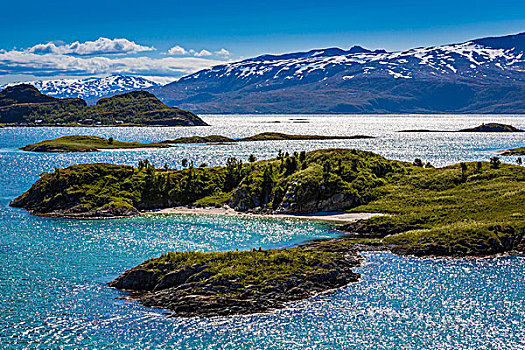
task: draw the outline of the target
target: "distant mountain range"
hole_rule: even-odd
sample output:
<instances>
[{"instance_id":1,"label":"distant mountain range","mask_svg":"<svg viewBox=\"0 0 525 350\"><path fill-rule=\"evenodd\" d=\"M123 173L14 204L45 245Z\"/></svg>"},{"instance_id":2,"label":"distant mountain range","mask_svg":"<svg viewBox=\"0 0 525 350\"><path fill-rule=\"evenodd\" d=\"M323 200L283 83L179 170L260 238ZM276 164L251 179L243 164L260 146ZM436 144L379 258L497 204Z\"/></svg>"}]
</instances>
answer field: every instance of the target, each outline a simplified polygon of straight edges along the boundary
<instances>
[{"instance_id":1,"label":"distant mountain range","mask_svg":"<svg viewBox=\"0 0 525 350\"><path fill-rule=\"evenodd\" d=\"M147 79L140 77L117 75L112 75L104 78L72 79L68 79L43 81L30 81L24 83L35 86L41 93L58 98L81 98L85 100L90 104L101 98L135 90L144 90L153 87L159 86L159 84ZM5 89L6 87L18 85L20 83L13 83L0 86L0 90Z\"/></svg>"},{"instance_id":2,"label":"distant mountain range","mask_svg":"<svg viewBox=\"0 0 525 350\"><path fill-rule=\"evenodd\" d=\"M118 75L101 78L27 82L49 96L62 98L81 98L92 104L102 97L135 90L149 90L167 105L176 106L199 113L525 113L525 33L513 35L479 39L457 44L412 49L400 52L388 52L384 50L369 50L356 45L349 50L331 48L279 55L265 55L228 64L216 66L184 77L175 82L162 86L144 78Z\"/></svg>"},{"instance_id":3,"label":"distant mountain range","mask_svg":"<svg viewBox=\"0 0 525 350\"><path fill-rule=\"evenodd\" d=\"M333 48L280 55L266 55L229 64L221 65L192 74L168 85L150 88L152 92L169 105L174 105L200 113L525 113L525 33L514 35L480 39L458 44L413 49L401 52L373 51L356 46L347 51Z\"/></svg>"}]
</instances>

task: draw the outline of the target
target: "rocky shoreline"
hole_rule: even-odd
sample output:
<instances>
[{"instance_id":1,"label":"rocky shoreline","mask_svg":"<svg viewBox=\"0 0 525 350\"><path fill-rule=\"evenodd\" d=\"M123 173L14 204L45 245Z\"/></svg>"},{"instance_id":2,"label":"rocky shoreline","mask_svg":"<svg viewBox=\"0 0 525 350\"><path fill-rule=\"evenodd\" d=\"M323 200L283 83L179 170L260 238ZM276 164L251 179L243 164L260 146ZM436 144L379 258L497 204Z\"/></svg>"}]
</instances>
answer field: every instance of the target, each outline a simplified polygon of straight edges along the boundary
<instances>
[{"instance_id":1,"label":"rocky shoreline","mask_svg":"<svg viewBox=\"0 0 525 350\"><path fill-rule=\"evenodd\" d=\"M446 247L432 244L407 247L390 243L381 239L407 230L387 225L369 225L363 219L349 224L338 226L341 236L337 238L312 240L290 249L277 249L272 252L287 251L295 253L311 252L317 254L331 254L329 262L321 262L315 259L301 261L307 269L298 273L285 274L284 278L270 278L261 283L243 279L236 275L231 278L218 277L223 271L211 268L214 258L210 258L204 263L188 265L174 263L167 261L159 262L159 258L149 260L125 272L114 280L108 283L109 286L130 293L129 298L136 300L145 306L166 309L175 317L209 317L268 312L286 307L286 303L306 299L325 292L342 287L350 283L358 282L360 274L351 271L365 260L359 253L366 251L389 251L398 255L434 258L483 258L516 254L522 254L525 250L524 232L518 232L502 245L500 241L490 241L491 247ZM246 254L264 255L272 251L254 250ZM276 263L286 270L289 262L285 260ZM223 269L234 269L239 267L234 261ZM250 272L255 274L260 266L256 264ZM240 252L226 252L214 254L237 254Z\"/></svg>"},{"instance_id":2,"label":"rocky shoreline","mask_svg":"<svg viewBox=\"0 0 525 350\"><path fill-rule=\"evenodd\" d=\"M260 313L284 308L287 302L305 299L346 285L359 280L360 275L351 270L362 263L363 258L355 252L344 249L330 249L328 244L324 250L314 243L284 250L257 250L236 253L256 255L252 259L258 259L257 255L278 254L285 251L302 258L302 254L326 254L330 257L328 262L310 258L301 262L302 268L300 273L286 273L282 276L271 277L262 281L245 280L237 275L226 279L221 272L212 268L213 258L206 264L178 265L168 261L154 266L155 258L125 272L116 279L108 283L110 287L129 292L131 298L146 306L169 310L175 317L208 317ZM287 269L290 262L283 256L274 261L274 266L269 266L272 270Z\"/></svg>"},{"instance_id":3,"label":"rocky shoreline","mask_svg":"<svg viewBox=\"0 0 525 350\"><path fill-rule=\"evenodd\" d=\"M366 246L371 247L374 251L379 247L383 250L387 250L398 255L424 257L446 257L455 258L496 256L496 255L512 253L521 253L525 252L525 230L515 229L511 227L497 226L493 226L493 231L503 233L498 239L494 238L487 240L483 242L477 241L469 243L466 239L460 240L454 245L446 245L421 241L416 244L405 244L405 242L392 242L391 238L398 234L410 231L416 231L421 229L416 226L393 225L387 223L375 224L362 220L356 221L339 227L339 231L343 232L345 238L358 242L366 242L360 244L361 247Z\"/></svg>"}]
</instances>

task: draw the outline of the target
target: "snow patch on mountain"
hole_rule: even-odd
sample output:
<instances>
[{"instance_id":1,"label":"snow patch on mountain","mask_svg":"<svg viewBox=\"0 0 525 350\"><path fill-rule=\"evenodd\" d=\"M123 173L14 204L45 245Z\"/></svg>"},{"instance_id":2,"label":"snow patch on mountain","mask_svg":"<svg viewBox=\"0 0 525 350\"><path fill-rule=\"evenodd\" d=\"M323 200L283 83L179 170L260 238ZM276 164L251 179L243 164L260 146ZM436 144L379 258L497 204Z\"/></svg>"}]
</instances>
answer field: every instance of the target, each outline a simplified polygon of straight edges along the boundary
<instances>
[{"instance_id":1,"label":"snow patch on mountain","mask_svg":"<svg viewBox=\"0 0 525 350\"><path fill-rule=\"evenodd\" d=\"M110 95L136 90L143 90L160 85L146 78L120 75L112 75L107 77L101 78L73 79L50 80L44 81L35 81L23 82L35 86L41 92L47 95L59 98L81 98L87 100L91 100ZM19 84L19 82L2 85L0 89Z\"/></svg>"},{"instance_id":2,"label":"snow patch on mountain","mask_svg":"<svg viewBox=\"0 0 525 350\"><path fill-rule=\"evenodd\" d=\"M417 77L441 77L445 79L472 78L481 76L499 78L503 76L522 81L525 62L522 47L512 47L508 45L497 46L498 40L471 40L464 43L413 49L405 51L389 52L382 50L371 51L360 47L354 47L347 51L335 48L279 55L266 55L204 70L180 79L180 82L233 79L249 84L257 80L257 85L277 84L297 80L308 80L309 75L321 81L332 76L357 78L361 76L373 76L409 79ZM519 34L515 37L525 36L525 34Z\"/></svg>"}]
</instances>

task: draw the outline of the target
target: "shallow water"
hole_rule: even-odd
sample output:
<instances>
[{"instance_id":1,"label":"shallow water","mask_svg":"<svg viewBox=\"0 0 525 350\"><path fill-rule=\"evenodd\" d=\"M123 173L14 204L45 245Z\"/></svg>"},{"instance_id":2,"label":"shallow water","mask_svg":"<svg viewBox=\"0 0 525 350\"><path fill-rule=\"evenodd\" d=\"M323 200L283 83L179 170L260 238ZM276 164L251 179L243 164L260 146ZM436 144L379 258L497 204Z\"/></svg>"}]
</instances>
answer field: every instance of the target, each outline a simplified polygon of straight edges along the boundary
<instances>
[{"instance_id":1,"label":"shallow water","mask_svg":"<svg viewBox=\"0 0 525 350\"><path fill-rule=\"evenodd\" d=\"M86 221L34 217L21 210L8 207L9 201L27 189L42 172L76 163L100 161L135 165L139 159L148 158L157 166L179 167L182 158L212 165L221 164L230 156L246 159L251 152L260 158L273 157L279 149L288 151L335 147L350 147L370 150L391 158L411 161L417 156L438 166L471 160L488 160L494 151L525 145L525 135L436 133L399 134L396 130L420 128L454 130L494 121L525 128L525 116L443 116L429 117L407 116L204 116L212 127L169 128L0 128L0 348L125 348L226 349L235 348L258 349L338 348L345 349L525 349L525 262L523 257L473 260L436 260L399 257L388 253L367 253L367 262L356 270L363 274L360 282L309 300L290 304L290 308L269 314L207 319L188 319L170 318L161 310L146 308L134 302L116 299L124 293L108 288L105 283L126 269L169 250L224 250L290 246L314 237L332 237L338 233L326 224L296 220L188 215L169 216L157 215L115 220ZM260 142L225 145L183 145L169 149L70 154L43 154L21 152L18 147L45 139L68 134L111 136L119 140L157 141L181 136L219 134L234 137L248 136L265 130L300 134L370 135L379 137L371 140Z\"/></svg>"}]
</instances>

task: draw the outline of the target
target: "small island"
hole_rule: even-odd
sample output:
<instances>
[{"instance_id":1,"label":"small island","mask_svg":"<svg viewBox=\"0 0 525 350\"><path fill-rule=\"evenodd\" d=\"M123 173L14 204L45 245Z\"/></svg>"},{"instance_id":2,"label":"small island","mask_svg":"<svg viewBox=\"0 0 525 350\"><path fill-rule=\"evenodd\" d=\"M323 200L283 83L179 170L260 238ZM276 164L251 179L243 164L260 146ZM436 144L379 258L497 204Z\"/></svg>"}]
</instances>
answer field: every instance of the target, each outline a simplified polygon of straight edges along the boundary
<instances>
[{"instance_id":1,"label":"small island","mask_svg":"<svg viewBox=\"0 0 525 350\"><path fill-rule=\"evenodd\" d=\"M337 238L310 241L294 248L232 252L170 252L149 260L125 272L108 285L129 292L131 297L146 305L171 310L176 317L211 316L263 312L284 307L286 302L305 298L356 281L359 276L350 270L361 262L357 252L365 250L389 250L395 253L424 256L476 257L525 251L525 167L501 163L495 156L490 162L461 163L442 168L424 167L421 160L410 163L387 159L371 152L345 149L328 149L309 152L281 153L274 159L246 162L231 157L223 167L194 167L190 165L181 170L157 169L147 161L140 161L138 167L97 163L74 165L45 174L26 192L11 202L11 206L25 208L34 214L73 218L97 218L139 215L148 210L186 205L206 207L221 207L226 205L237 211L265 215L275 213L312 213L334 211L384 214L337 227L343 234Z\"/></svg>"},{"instance_id":2,"label":"small island","mask_svg":"<svg viewBox=\"0 0 525 350\"><path fill-rule=\"evenodd\" d=\"M496 123L485 123L476 127L461 129L456 131L444 130L415 129L413 130L401 130L397 132L406 132L404 133L410 132L414 133L419 132L477 132L496 133L519 132L525 132L525 131L517 128L511 125Z\"/></svg>"},{"instance_id":3,"label":"small island","mask_svg":"<svg viewBox=\"0 0 525 350\"><path fill-rule=\"evenodd\" d=\"M460 132L524 132L524 130L519 129L511 125L506 124L494 123L486 123L488 124L483 124L479 126L472 128L462 129L458 131Z\"/></svg>"},{"instance_id":4,"label":"small island","mask_svg":"<svg viewBox=\"0 0 525 350\"><path fill-rule=\"evenodd\" d=\"M107 285L130 292L132 297L146 306L162 308L172 311L177 317L207 317L257 313L284 308L286 302L304 299L325 291L344 286L349 283L358 281L360 275L351 270L364 260L357 253L340 250L320 249L308 246L285 249L217 252L204 253L200 252L171 252L147 261L136 267L127 271Z\"/></svg>"},{"instance_id":5,"label":"small island","mask_svg":"<svg viewBox=\"0 0 525 350\"><path fill-rule=\"evenodd\" d=\"M195 114L175 107L169 107L159 100L151 93L144 91L135 91L100 99L95 105L89 106L84 100L77 98L60 99L43 94L33 86L26 84L20 84L0 91L0 124L12 126L203 126L208 125Z\"/></svg>"},{"instance_id":6,"label":"small island","mask_svg":"<svg viewBox=\"0 0 525 350\"><path fill-rule=\"evenodd\" d=\"M125 142L113 140L113 138L104 138L95 136L73 135L64 136L49 140L42 141L34 144L27 145L21 148L22 150L34 152L52 152L56 153L77 152L97 152L102 150L119 149L161 148L166 148L171 146L160 143Z\"/></svg>"},{"instance_id":7,"label":"small island","mask_svg":"<svg viewBox=\"0 0 525 350\"><path fill-rule=\"evenodd\" d=\"M346 136L334 136L312 135L294 135L275 132L265 132L248 137L236 139L220 135L198 136L186 137L182 137L172 140L168 140L162 141L162 143L175 144L221 143L249 142L253 141L296 140L337 140L360 139L370 139L375 137L362 135Z\"/></svg>"}]
</instances>

